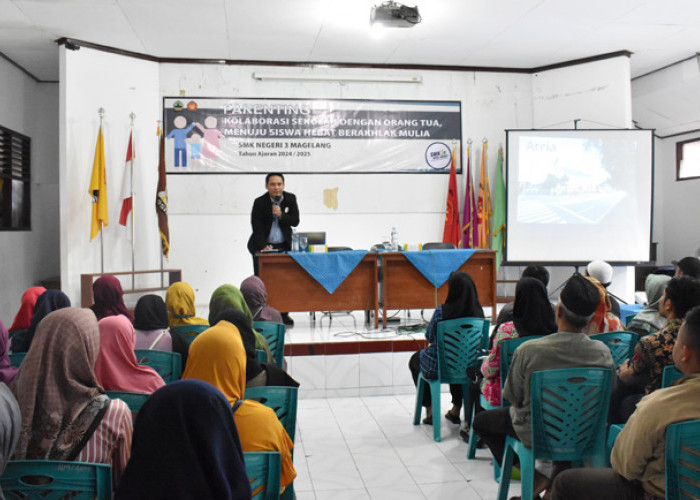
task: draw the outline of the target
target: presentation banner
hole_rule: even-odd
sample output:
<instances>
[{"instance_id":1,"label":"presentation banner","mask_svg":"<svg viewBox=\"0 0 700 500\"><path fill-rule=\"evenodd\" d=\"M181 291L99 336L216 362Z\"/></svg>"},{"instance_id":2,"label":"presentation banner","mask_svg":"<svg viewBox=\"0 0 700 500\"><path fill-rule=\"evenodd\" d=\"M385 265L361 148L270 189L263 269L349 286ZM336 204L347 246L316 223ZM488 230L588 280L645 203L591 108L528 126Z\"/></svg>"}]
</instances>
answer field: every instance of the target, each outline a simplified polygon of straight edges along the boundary
<instances>
[{"instance_id":1,"label":"presentation banner","mask_svg":"<svg viewBox=\"0 0 700 500\"><path fill-rule=\"evenodd\" d=\"M263 173L267 172L304 173L448 173L454 155L457 171L461 172L461 103L451 101L401 101L298 99L266 99L165 97L164 102L164 132L166 136L166 168L168 173Z\"/></svg>"}]
</instances>

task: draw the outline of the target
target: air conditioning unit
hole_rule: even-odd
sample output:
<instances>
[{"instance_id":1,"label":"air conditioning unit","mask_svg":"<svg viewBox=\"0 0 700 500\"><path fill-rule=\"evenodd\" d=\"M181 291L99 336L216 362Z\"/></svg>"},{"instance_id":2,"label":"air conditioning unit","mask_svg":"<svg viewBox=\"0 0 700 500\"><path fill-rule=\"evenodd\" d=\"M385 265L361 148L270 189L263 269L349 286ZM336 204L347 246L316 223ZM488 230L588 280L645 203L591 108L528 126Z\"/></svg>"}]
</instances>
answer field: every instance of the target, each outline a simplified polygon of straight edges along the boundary
<instances>
[{"instance_id":1,"label":"air conditioning unit","mask_svg":"<svg viewBox=\"0 0 700 500\"><path fill-rule=\"evenodd\" d=\"M409 7L393 1L388 1L372 7L370 17L370 25L377 24L388 27L411 27L421 22L421 18L417 7Z\"/></svg>"}]
</instances>

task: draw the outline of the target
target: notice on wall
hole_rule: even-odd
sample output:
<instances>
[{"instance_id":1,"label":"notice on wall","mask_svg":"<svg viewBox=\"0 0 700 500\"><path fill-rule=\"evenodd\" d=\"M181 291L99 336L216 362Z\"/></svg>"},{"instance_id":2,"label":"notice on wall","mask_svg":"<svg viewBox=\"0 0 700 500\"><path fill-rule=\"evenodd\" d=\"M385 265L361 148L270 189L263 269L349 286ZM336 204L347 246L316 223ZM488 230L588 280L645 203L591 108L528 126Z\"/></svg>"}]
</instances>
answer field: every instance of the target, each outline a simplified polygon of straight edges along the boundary
<instances>
[{"instance_id":1,"label":"notice on wall","mask_svg":"<svg viewBox=\"0 0 700 500\"><path fill-rule=\"evenodd\" d=\"M164 102L164 129L166 136L166 167L168 173L261 173L272 172L297 173L448 173L453 159L459 173L461 162L461 103L452 101L405 101L294 99L175 98L165 97Z\"/></svg>"}]
</instances>

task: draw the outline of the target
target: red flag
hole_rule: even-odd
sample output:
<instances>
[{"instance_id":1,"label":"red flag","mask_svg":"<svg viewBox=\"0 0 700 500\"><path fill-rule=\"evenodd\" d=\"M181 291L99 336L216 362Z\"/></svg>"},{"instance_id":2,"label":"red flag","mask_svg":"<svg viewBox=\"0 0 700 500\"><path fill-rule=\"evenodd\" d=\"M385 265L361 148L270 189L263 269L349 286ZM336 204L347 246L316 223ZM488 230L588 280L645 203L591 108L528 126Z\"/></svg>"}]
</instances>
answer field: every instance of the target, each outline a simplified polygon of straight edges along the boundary
<instances>
[{"instance_id":1,"label":"red flag","mask_svg":"<svg viewBox=\"0 0 700 500\"><path fill-rule=\"evenodd\" d=\"M126 226L129 213L131 212L133 204L133 191L132 186L133 164L135 153L133 149L133 144L132 133L130 133L126 157L125 167L122 182L122 187L121 196L122 202L119 220L119 224Z\"/></svg>"},{"instance_id":2,"label":"red flag","mask_svg":"<svg viewBox=\"0 0 700 500\"><path fill-rule=\"evenodd\" d=\"M443 235L443 242L453 243L455 247L459 246L461 237L459 214L459 208L456 175L455 158L456 148L452 153L452 158L446 207L445 219Z\"/></svg>"},{"instance_id":3,"label":"red flag","mask_svg":"<svg viewBox=\"0 0 700 500\"><path fill-rule=\"evenodd\" d=\"M478 203L477 213L478 217L479 243L479 248L491 248L491 244L490 240L491 234L490 218L492 213L490 193L490 188L488 178L486 171L486 152L488 143L484 141L482 145L481 168L479 188Z\"/></svg>"},{"instance_id":4,"label":"red flag","mask_svg":"<svg viewBox=\"0 0 700 500\"><path fill-rule=\"evenodd\" d=\"M471 146L469 145L467 151L467 155L466 182L462 224L462 239L461 248L478 248L478 236L477 209L474 192L473 180L470 168Z\"/></svg>"},{"instance_id":5,"label":"red flag","mask_svg":"<svg viewBox=\"0 0 700 500\"><path fill-rule=\"evenodd\" d=\"M163 255L168 258L170 246L169 235L169 229L167 211L168 206L167 189L167 182L165 164L165 139L163 133L159 126L158 132L160 139L157 192L155 205L158 221L159 232L161 237L162 251Z\"/></svg>"}]
</instances>

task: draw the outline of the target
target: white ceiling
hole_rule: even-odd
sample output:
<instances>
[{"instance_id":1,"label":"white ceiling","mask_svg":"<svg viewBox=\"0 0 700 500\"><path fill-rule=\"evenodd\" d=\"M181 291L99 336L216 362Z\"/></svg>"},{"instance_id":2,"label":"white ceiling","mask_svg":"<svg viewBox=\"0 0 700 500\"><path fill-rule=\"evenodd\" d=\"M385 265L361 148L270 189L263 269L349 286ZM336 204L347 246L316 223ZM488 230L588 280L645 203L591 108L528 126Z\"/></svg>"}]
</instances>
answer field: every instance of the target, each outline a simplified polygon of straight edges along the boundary
<instances>
[{"instance_id":1,"label":"white ceiling","mask_svg":"<svg viewBox=\"0 0 700 500\"><path fill-rule=\"evenodd\" d=\"M369 28L369 8L381 0L0 0L0 52L41 80L58 80L58 51L54 41L62 36L161 57L308 62L476 66L530 68L622 50L632 51L631 65L634 77L700 52L700 0L513 0L411 0L409 4L417 3L424 21L413 28L398 29Z\"/></svg>"}]
</instances>

